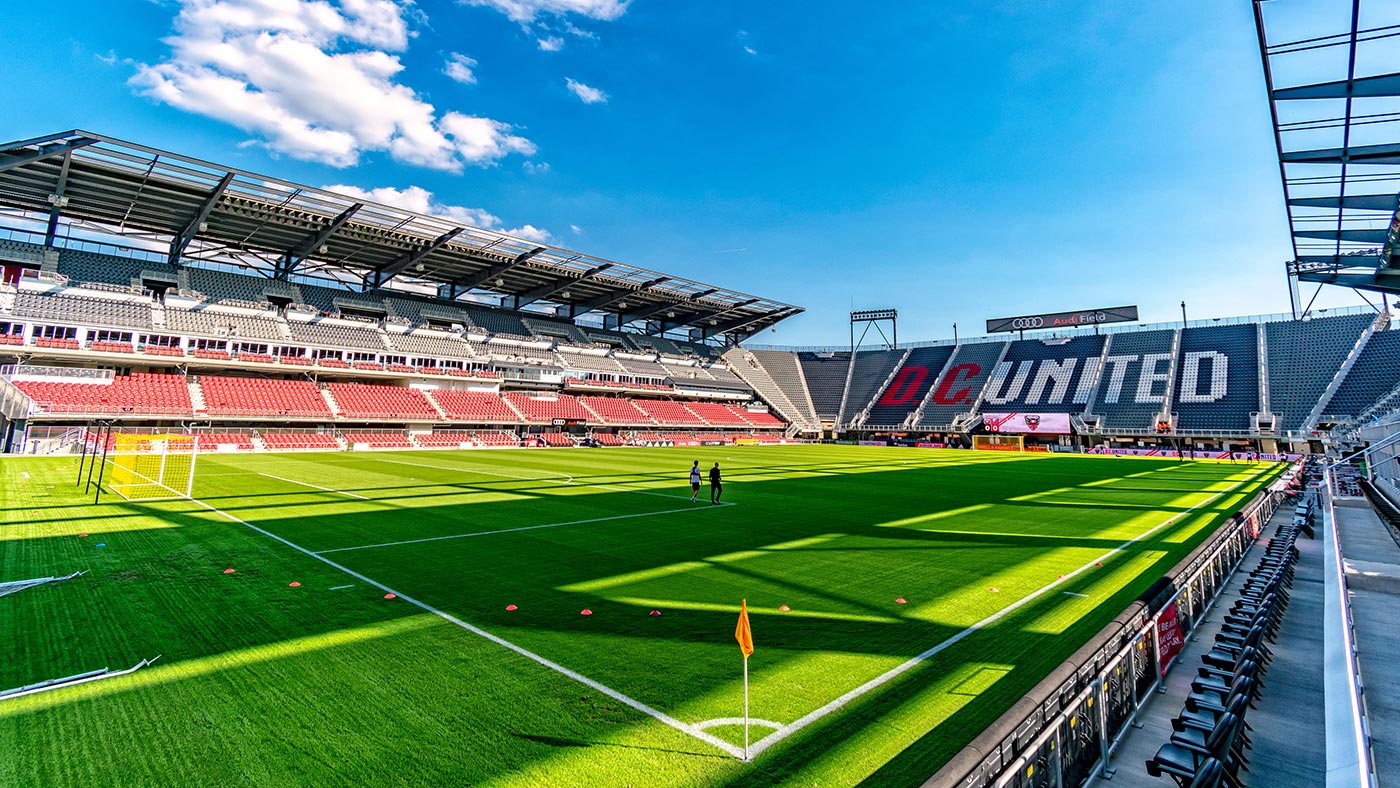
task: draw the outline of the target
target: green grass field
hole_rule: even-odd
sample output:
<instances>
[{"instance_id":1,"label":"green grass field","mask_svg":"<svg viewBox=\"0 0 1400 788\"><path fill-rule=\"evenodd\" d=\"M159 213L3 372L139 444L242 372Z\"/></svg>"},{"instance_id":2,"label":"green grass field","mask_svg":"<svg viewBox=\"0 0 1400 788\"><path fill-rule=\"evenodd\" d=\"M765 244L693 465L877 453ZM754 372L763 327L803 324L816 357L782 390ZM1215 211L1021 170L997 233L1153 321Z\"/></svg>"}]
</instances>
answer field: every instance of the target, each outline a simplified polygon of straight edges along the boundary
<instances>
[{"instance_id":1,"label":"green grass field","mask_svg":"<svg viewBox=\"0 0 1400 788\"><path fill-rule=\"evenodd\" d=\"M0 690L161 655L155 664L130 675L0 702L0 786L264 786L397 785L596 786L917 785L1123 608L1278 472L1276 466L835 446L662 449L219 455L201 456L193 501L93 504L75 492L76 459L0 459L0 582L89 570L84 576L0 597ZM747 764L732 755L742 740L741 656L733 637L740 598L748 599L756 650L750 661L752 716L780 727L752 727L757 755ZM726 469L725 505L690 504L686 474L692 458Z\"/></svg>"}]
</instances>

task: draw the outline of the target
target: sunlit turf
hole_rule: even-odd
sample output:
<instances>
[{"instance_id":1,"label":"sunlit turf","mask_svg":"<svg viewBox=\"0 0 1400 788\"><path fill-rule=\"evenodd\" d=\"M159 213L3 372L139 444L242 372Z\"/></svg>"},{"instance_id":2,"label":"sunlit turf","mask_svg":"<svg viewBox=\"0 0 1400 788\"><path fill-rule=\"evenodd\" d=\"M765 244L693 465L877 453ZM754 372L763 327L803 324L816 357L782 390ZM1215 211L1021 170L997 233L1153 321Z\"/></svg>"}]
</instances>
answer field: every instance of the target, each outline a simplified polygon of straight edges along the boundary
<instances>
[{"instance_id":1,"label":"sunlit turf","mask_svg":"<svg viewBox=\"0 0 1400 788\"><path fill-rule=\"evenodd\" d=\"M1122 609L1273 475L1272 466L834 446L240 455L201 456L193 501L93 504L75 489L76 459L0 459L0 582L88 570L83 577L0 597L0 689L162 655L155 665L128 676L0 703L0 785L770 785L916 785ZM750 662L753 717L787 725L1056 582L1037 597L918 665L795 731L748 763L424 609L436 609L690 725L741 714L741 661L732 633L740 599L748 599L757 651ZM725 469L725 507L690 503L686 474L693 458ZM721 724L705 730L730 744L742 742L742 728ZM373 585L267 535L272 534L384 586Z\"/></svg>"}]
</instances>

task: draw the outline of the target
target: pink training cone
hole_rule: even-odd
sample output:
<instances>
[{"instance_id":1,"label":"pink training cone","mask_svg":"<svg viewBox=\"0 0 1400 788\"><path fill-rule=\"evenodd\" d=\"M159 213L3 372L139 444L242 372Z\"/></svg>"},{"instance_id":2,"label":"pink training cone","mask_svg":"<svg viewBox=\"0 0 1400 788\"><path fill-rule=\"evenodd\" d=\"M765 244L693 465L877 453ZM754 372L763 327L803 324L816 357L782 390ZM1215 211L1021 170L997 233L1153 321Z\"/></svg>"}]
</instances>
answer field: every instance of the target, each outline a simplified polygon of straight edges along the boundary
<instances>
[{"instance_id":1,"label":"pink training cone","mask_svg":"<svg viewBox=\"0 0 1400 788\"><path fill-rule=\"evenodd\" d=\"M289 587L296 588L301 586L300 582L294 581L290 583L289 582Z\"/></svg>"},{"instance_id":2,"label":"pink training cone","mask_svg":"<svg viewBox=\"0 0 1400 788\"><path fill-rule=\"evenodd\" d=\"M895 600L897 604L902 604L900 605L907 604L907 603L906 599L905 599L901 597Z\"/></svg>"},{"instance_id":3,"label":"pink training cone","mask_svg":"<svg viewBox=\"0 0 1400 788\"><path fill-rule=\"evenodd\" d=\"M791 608L788 605L784 604L779 606L778 610L785 612L790 611Z\"/></svg>"},{"instance_id":4,"label":"pink training cone","mask_svg":"<svg viewBox=\"0 0 1400 788\"><path fill-rule=\"evenodd\" d=\"M515 611L519 608L514 604L508 604L505 609L508 611Z\"/></svg>"},{"instance_id":5,"label":"pink training cone","mask_svg":"<svg viewBox=\"0 0 1400 788\"><path fill-rule=\"evenodd\" d=\"M586 608L581 611L580 616L590 616L594 613L589 609Z\"/></svg>"},{"instance_id":6,"label":"pink training cone","mask_svg":"<svg viewBox=\"0 0 1400 788\"><path fill-rule=\"evenodd\" d=\"M88 536L88 534L87 533L83 533L78 535L79 538L84 538Z\"/></svg>"},{"instance_id":7,"label":"pink training cone","mask_svg":"<svg viewBox=\"0 0 1400 788\"><path fill-rule=\"evenodd\" d=\"M232 568L227 568L229 569L224 570L223 574L233 574L236 570Z\"/></svg>"},{"instance_id":8,"label":"pink training cone","mask_svg":"<svg viewBox=\"0 0 1400 788\"><path fill-rule=\"evenodd\" d=\"M649 614L650 616L655 617L659 617L662 613L658 610L653 609Z\"/></svg>"},{"instance_id":9,"label":"pink training cone","mask_svg":"<svg viewBox=\"0 0 1400 788\"><path fill-rule=\"evenodd\" d=\"M395 599L396 595L392 593L389 593L384 596L384 599Z\"/></svg>"},{"instance_id":10,"label":"pink training cone","mask_svg":"<svg viewBox=\"0 0 1400 788\"><path fill-rule=\"evenodd\" d=\"M1096 562L1095 566L1097 567L1101 567L1104 565L1100 562Z\"/></svg>"}]
</instances>

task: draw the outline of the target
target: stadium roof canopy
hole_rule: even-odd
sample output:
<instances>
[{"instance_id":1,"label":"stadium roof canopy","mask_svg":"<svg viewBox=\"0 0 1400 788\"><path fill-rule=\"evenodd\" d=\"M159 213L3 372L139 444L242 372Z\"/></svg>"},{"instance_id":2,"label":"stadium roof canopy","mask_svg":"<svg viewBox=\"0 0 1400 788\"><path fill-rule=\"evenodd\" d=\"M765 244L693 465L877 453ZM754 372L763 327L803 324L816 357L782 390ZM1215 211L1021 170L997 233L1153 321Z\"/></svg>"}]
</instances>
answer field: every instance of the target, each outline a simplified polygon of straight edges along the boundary
<instances>
[{"instance_id":1,"label":"stadium roof canopy","mask_svg":"<svg viewBox=\"0 0 1400 788\"><path fill-rule=\"evenodd\" d=\"M650 334L681 330L696 339L722 338L734 343L804 310L800 307L555 247L442 218L420 214L96 134L76 130L0 145L0 207L47 219L47 241L52 244L58 227L87 228L138 240L148 248L158 243L173 264L203 261L233 263L276 279L313 274L374 289L393 280L436 286L446 298L472 293L499 295L502 307L518 309L534 304L557 304L557 316L572 319L591 312L603 312L609 327L627 326Z\"/></svg>"},{"instance_id":2,"label":"stadium roof canopy","mask_svg":"<svg viewBox=\"0 0 1400 788\"><path fill-rule=\"evenodd\" d=\"M1293 243L1294 259L1287 264L1297 311L1297 282L1304 281L1400 294L1400 5L1390 0L1355 0L1349 3L1290 0L1254 0L1254 11L1275 133L1276 146Z\"/></svg>"}]
</instances>

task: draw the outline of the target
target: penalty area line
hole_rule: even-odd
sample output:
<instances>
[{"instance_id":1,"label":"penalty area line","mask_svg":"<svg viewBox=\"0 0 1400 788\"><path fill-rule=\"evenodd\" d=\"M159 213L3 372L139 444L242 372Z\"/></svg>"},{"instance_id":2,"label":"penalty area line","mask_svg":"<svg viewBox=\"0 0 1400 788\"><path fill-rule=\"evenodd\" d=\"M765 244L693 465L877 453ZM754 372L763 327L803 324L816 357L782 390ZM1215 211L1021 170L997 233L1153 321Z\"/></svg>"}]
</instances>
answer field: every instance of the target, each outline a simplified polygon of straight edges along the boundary
<instances>
[{"instance_id":1,"label":"penalty area line","mask_svg":"<svg viewBox=\"0 0 1400 788\"><path fill-rule=\"evenodd\" d=\"M377 461L449 471L454 471L528 481L554 483L560 486L568 486L589 487L617 492L639 494L676 499L686 499L686 496L647 490L632 489L614 485L576 481L573 476L566 474L557 474L550 476L525 476L485 470L471 466L447 466L435 465L383 458L373 458ZM734 505L722 503L720 505Z\"/></svg>"},{"instance_id":2,"label":"penalty area line","mask_svg":"<svg viewBox=\"0 0 1400 788\"><path fill-rule=\"evenodd\" d=\"M737 758L743 758L742 749L708 733L697 726L685 723L646 704L500 637L351 569L273 533L239 518L199 499L182 495L186 499L197 505L229 520L244 526L359 580L375 587L471 633L514 652L528 659L624 704L702 742L709 744Z\"/></svg>"},{"instance_id":3,"label":"penalty area line","mask_svg":"<svg viewBox=\"0 0 1400 788\"><path fill-rule=\"evenodd\" d=\"M259 475L288 483L316 489L331 493L367 501L372 499L364 496L318 485L282 477L262 472L255 472Z\"/></svg>"},{"instance_id":4,"label":"penalty area line","mask_svg":"<svg viewBox=\"0 0 1400 788\"><path fill-rule=\"evenodd\" d=\"M644 517L672 514L702 510L711 510L718 505L697 506L652 512L645 512L563 522L467 533L347 547L317 551L318 555L341 552L467 538L543 529Z\"/></svg>"},{"instance_id":5,"label":"penalty area line","mask_svg":"<svg viewBox=\"0 0 1400 788\"><path fill-rule=\"evenodd\" d=\"M1074 570L962 630L936 645L842 695L791 723L758 740L749 747L750 760L805 727L842 708L850 702L879 687L1008 615L1132 545L1171 525L1187 518L1191 513L1224 496L1238 492L1240 487L1258 478L1264 472L1255 472L1235 488L1214 493L1199 503L1169 518L1165 521L1093 559Z\"/></svg>"}]
</instances>

